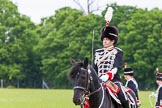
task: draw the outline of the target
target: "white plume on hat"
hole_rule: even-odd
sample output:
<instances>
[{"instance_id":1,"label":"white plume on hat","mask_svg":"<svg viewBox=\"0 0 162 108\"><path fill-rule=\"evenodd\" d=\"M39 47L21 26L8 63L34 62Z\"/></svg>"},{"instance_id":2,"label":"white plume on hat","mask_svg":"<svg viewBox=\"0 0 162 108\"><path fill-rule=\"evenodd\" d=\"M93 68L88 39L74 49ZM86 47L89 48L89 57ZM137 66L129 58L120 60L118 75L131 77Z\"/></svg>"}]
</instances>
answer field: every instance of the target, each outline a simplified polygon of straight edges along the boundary
<instances>
[{"instance_id":1,"label":"white plume on hat","mask_svg":"<svg viewBox=\"0 0 162 108\"><path fill-rule=\"evenodd\" d=\"M105 15L105 20L109 22L111 21L113 14L113 8L112 7L108 7L107 11Z\"/></svg>"}]
</instances>

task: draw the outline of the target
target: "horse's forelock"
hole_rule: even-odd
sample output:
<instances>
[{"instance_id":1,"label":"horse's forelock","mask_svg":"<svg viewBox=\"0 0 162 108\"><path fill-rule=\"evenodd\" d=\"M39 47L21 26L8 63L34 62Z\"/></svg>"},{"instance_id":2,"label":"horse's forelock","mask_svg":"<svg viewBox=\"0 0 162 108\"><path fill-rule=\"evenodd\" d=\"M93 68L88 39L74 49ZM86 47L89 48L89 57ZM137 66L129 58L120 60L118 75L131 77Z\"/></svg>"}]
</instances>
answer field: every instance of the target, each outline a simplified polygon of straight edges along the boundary
<instances>
[{"instance_id":1,"label":"horse's forelock","mask_svg":"<svg viewBox=\"0 0 162 108\"><path fill-rule=\"evenodd\" d=\"M73 64L70 70L69 74L69 78L72 80L74 80L77 74L83 65L84 64L80 62L76 62L78 63Z\"/></svg>"}]
</instances>

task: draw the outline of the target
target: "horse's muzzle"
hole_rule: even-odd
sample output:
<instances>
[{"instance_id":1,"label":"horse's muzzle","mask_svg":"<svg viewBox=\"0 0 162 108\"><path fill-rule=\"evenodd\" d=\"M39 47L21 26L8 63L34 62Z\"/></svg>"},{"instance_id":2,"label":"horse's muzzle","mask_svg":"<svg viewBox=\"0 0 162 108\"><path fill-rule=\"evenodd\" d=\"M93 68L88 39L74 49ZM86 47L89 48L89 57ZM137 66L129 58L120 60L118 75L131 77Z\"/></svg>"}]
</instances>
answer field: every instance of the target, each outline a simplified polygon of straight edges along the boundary
<instances>
[{"instance_id":1,"label":"horse's muzzle","mask_svg":"<svg viewBox=\"0 0 162 108\"><path fill-rule=\"evenodd\" d=\"M81 104L81 100L78 98L74 97L73 99L73 103L76 105L80 105Z\"/></svg>"}]
</instances>

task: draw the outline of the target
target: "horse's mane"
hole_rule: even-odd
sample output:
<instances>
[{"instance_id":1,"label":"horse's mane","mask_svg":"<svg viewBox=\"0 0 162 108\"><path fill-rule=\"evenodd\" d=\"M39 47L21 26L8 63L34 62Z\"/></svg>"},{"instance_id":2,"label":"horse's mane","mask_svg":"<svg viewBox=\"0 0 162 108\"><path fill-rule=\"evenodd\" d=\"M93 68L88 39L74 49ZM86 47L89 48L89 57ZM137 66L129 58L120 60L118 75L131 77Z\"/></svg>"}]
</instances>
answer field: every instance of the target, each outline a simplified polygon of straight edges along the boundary
<instances>
[{"instance_id":1,"label":"horse's mane","mask_svg":"<svg viewBox=\"0 0 162 108\"><path fill-rule=\"evenodd\" d=\"M94 77L96 77L100 81L100 80L98 76L96 71L92 65L89 65L90 66L90 69L93 74L92 75L96 75ZM97 77L96 76L97 76Z\"/></svg>"},{"instance_id":2,"label":"horse's mane","mask_svg":"<svg viewBox=\"0 0 162 108\"><path fill-rule=\"evenodd\" d=\"M76 63L72 64L72 66L70 70L68 75L69 79L74 80L74 79L76 76L79 71L80 73L80 70L83 65L83 63L81 62L74 62Z\"/></svg>"}]
</instances>

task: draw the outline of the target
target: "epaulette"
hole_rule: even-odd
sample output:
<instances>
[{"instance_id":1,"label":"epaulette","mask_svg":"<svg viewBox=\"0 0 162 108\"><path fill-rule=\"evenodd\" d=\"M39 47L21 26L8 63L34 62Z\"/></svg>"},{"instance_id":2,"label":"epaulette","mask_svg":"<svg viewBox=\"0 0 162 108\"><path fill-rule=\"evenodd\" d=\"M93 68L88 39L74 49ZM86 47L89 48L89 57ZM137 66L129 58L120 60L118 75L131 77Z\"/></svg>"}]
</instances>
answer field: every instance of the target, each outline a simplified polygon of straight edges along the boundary
<instances>
[{"instance_id":1,"label":"epaulette","mask_svg":"<svg viewBox=\"0 0 162 108\"><path fill-rule=\"evenodd\" d=\"M121 51L122 51L122 49L117 47L114 47L117 49Z\"/></svg>"}]
</instances>

